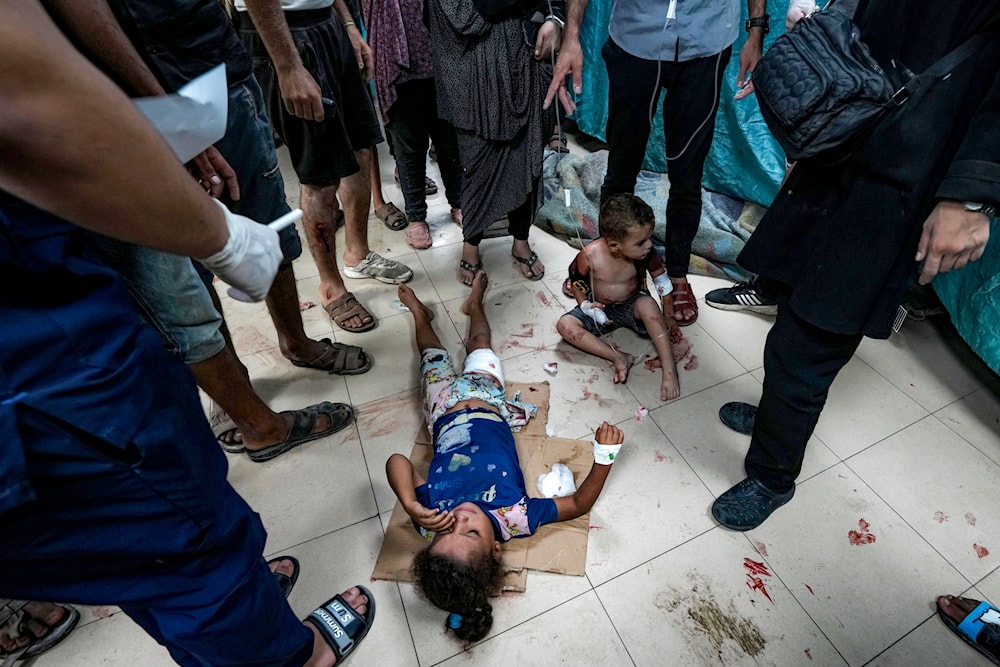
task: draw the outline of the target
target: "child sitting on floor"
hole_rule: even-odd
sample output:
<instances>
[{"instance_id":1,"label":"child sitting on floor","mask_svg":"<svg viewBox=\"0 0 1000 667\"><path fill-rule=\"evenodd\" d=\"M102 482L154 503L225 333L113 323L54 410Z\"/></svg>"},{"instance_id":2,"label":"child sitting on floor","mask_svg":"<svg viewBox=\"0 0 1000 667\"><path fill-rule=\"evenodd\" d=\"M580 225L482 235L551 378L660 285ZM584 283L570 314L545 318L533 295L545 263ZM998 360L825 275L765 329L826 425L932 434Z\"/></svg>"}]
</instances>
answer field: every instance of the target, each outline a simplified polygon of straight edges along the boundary
<instances>
[{"instance_id":1,"label":"child sitting on floor","mask_svg":"<svg viewBox=\"0 0 1000 667\"><path fill-rule=\"evenodd\" d=\"M612 362L615 370L614 383L624 383L635 360L631 354L619 350L600 337L623 325L640 335L650 337L661 362L662 372L660 401L676 399L680 394L677 374L669 338L669 331L674 325L671 307L662 300L671 292L672 286L658 253L653 251L651 238L654 226L653 210L643 200L630 193L612 195L601 208L599 219L601 236L586 245L569 267L569 283L578 306L561 317L557 323L557 330L565 341L578 348ZM657 304L646 289L646 272L651 275L662 304Z\"/></svg>"},{"instance_id":2,"label":"child sitting on floor","mask_svg":"<svg viewBox=\"0 0 1000 667\"><path fill-rule=\"evenodd\" d=\"M417 585L427 599L450 614L446 626L460 639L473 642L485 636L492 624L492 609L487 596L499 593L501 581L501 542L531 535L543 524L577 518L590 510L604 486L614 458L623 441L622 431L605 422L596 430L595 464L574 495L553 499L528 497L512 434L507 419L509 415L500 360L491 348L491 333L482 302L487 283L486 274L480 271L473 280L472 291L461 310L470 318L464 369L458 373L431 326L432 311L422 304L410 288L401 284L398 296L414 317L417 347L421 354L423 402L426 421L433 434L434 452L427 481L422 478L403 454L393 454L385 464L389 483L403 507L425 536L433 538L427 549L415 556L413 569Z\"/></svg>"}]
</instances>

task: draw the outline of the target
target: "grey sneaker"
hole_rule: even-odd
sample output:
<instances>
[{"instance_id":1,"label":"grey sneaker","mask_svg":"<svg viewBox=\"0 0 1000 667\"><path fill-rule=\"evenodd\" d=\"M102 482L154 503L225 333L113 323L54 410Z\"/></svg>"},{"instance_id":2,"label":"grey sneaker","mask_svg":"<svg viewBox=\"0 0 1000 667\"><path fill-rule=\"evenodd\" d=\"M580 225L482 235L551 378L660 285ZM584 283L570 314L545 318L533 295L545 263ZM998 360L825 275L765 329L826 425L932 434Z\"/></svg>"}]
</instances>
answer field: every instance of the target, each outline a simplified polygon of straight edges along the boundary
<instances>
[{"instance_id":1,"label":"grey sneaker","mask_svg":"<svg viewBox=\"0 0 1000 667\"><path fill-rule=\"evenodd\" d=\"M733 287L716 289L707 293L705 299L707 304L718 309L735 311L740 310L746 310L766 315L777 315L777 299L766 298L761 292L756 278L749 281L736 283Z\"/></svg>"},{"instance_id":2,"label":"grey sneaker","mask_svg":"<svg viewBox=\"0 0 1000 667\"><path fill-rule=\"evenodd\" d=\"M387 284L400 284L409 281L412 277L413 273L411 269L405 265L394 260L384 258L371 250L363 260L354 266L345 266L343 272L348 278L373 278Z\"/></svg>"}]
</instances>

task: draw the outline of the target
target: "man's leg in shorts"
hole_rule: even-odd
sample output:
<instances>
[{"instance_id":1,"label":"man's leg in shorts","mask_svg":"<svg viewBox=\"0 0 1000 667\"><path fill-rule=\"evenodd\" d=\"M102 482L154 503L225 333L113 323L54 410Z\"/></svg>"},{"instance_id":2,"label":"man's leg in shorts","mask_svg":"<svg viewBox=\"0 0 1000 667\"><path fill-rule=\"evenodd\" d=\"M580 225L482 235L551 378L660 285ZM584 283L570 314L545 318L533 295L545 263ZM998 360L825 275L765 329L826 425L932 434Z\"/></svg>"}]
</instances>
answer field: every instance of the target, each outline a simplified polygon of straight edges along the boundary
<instances>
[{"instance_id":1,"label":"man's leg in shorts","mask_svg":"<svg viewBox=\"0 0 1000 667\"><path fill-rule=\"evenodd\" d=\"M166 346L189 367L199 386L233 421L237 432L221 434L228 444L242 441L246 449L260 449L283 441L292 427L293 415L275 413L261 400L251 385L247 369L238 359L228 336L214 289L207 289L188 258L133 245L93 234L92 244L106 262L120 273L145 319L158 331ZM328 416L322 414L314 426L314 433L330 427Z\"/></svg>"},{"instance_id":2,"label":"man's leg in shorts","mask_svg":"<svg viewBox=\"0 0 1000 667\"><path fill-rule=\"evenodd\" d=\"M247 81L229 89L226 135L215 145L230 163L240 179L241 197L237 202L222 196L222 201L234 211L266 225L290 210L285 199L284 183L279 168L263 93L256 79L252 75ZM278 336L279 347L283 355L291 361L309 363L321 357L328 349L324 343L310 339L304 332L294 271L291 262L301 254L301 243L294 226L280 232L284 260L265 300ZM208 272L200 270L203 280L210 280Z\"/></svg>"}]
</instances>

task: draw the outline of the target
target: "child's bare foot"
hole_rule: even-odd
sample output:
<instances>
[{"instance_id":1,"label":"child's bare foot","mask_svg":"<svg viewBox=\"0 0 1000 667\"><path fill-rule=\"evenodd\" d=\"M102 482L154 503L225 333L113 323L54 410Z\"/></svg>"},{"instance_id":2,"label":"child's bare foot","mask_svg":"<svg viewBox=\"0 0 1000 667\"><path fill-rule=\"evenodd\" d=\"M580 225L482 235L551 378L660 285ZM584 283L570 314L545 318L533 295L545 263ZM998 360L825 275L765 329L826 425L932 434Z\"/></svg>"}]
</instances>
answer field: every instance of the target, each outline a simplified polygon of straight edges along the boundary
<instances>
[{"instance_id":1,"label":"child's bare foot","mask_svg":"<svg viewBox=\"0 0 1000 667\"><path fill-rule=\"evenodd\" d=\"M397 293L400 302L408 308L410 312L415 314L422 310L425 314L429 321L434 319L434 311L420 301L412 289L405 284L399 284Z\"/></svg>"},{"instance_id":2,"label":"child's bare foot","mask_svg":"<svg viewBox=\"0 0 1000 667\"><path fill-rule=\"evenodd\" d=\"M616 360L613 362L615 373L613 381L614 384L624 384L627 380L629 372L634 362L634 356L626 352L616 351Z\"/></svg>"},{"instance_id":3,"label":"child's bare foot","mask_svg":"<svg viewBox=\"0 0 1000 667\"><path fill-rule=\"evenodd\" d=\"M450 217L452 221L461 227L463 224L463 215L461 209L452 208L451 210Z\"/></svg>"},{"instance_id":4,"label":"child's bare foot","mask_svg":"<svg viewBox=\"0 0 1000 667\"><path fill-rule=\"evenodd\" d=\"M676 370L665 364L662 369L662 376L660 392L660 401L666 401L675 399L680 396L679 383Z\"/></svg>"},{"instance_id":5,"label":"child's bare foot","mask_svg":"<svg viewBox=\"0 0 1000 667\"><path fill-rule=\"evenodd\" d=\"M474 277L471 286L471 290L466 300L461 307L463 314L469 315L472 308L481 308L485 292L488 285L488 277L484 271L478 271Z\"/></svg>"}]
</instances>

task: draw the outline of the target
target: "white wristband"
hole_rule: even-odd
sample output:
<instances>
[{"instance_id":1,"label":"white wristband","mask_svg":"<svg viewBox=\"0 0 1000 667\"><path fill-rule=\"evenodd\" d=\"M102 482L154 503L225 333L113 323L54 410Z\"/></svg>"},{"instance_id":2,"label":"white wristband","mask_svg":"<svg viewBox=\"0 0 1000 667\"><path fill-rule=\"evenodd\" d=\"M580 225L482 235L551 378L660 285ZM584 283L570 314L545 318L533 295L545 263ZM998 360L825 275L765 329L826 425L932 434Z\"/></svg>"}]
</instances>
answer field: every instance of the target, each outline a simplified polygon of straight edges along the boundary
<instances>
[{"instance_id":1,"label":"white wristband","mask_svg":"<svg viewBox=\"0 0 1000 667\"><path fill-rule=\"evenodd\" d=\"M663 297L671 293L673 289L672 283L666 272L655 277L653 280L654 285L659 296Z\"/></svg>"},{"instance_id":2,"label":"white wristband","mask_svg":"<svg viewBox=\"0 0 1000 667\"><path fill-rule=\"evenodd\" d=\"M623 445L611 445L601 444L593 440L595 464L602 465L612 465Z\"/></svg>"}]
</instances>

